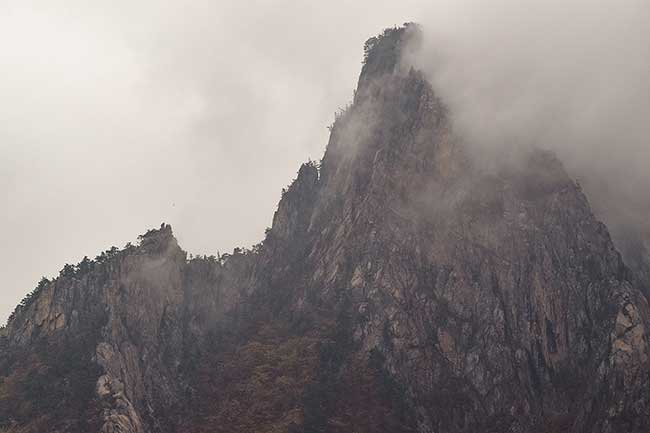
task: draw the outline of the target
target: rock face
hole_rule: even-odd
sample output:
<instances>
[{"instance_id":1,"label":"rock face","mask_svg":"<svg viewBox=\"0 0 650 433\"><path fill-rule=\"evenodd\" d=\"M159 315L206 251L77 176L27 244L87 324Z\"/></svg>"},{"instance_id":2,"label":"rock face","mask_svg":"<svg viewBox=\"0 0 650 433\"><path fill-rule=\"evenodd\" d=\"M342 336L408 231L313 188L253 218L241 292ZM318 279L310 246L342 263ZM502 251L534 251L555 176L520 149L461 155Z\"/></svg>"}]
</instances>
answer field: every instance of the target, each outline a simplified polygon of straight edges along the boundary
<instances>
[{"instance_id":1,"label":"rock face","mask_svg":"<svg viewBox=\"0 0 650 433\"><path fill-rule=\"evenodd\" d=\"M454 135L447 111L421 73L403 64L400 57L418 35L416 26L388 30L367 43L365 60L353 104L336 118L323 161L304 164L281 200L265 240L256 247L223 257L187 260L167 224L142 236L138 246L110 252L89 263L83 262L42 287L10 320L0 340L0 427L10 432L368 432L650 432L650 311L643 286L648 276L626 266L613 245L606 227L594 217L584 194L553 155L539 150L523 151L510 162L483 167L472 158L461 138Z\"/></svg>"}]
</instances>

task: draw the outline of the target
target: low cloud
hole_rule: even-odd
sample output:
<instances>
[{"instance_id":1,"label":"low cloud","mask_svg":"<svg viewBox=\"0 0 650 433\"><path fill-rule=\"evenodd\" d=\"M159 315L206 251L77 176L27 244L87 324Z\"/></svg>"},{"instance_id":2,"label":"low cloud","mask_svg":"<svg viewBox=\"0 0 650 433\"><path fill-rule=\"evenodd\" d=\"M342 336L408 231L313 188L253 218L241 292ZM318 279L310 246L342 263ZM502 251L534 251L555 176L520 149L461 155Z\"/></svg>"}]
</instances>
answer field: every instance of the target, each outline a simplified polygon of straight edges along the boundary
<instances>
[{"instance_id":1,"label":"low cloud","mask_svg":"<svg viewBox=\"0 0 650 433\"><path fill-rule=\"evenodd\" d=\"M424 35L421 49L415 58L409 59L426 72L436 91L450 108L456 130L478 151L502 158L515 147L535 146L553 150L565 164L570 174L581 182L596 212L609 226L620 247L629 231L650 240L650 79L650 3L643 1L629 0L615 1L499 0L488 2L487 1L437 2L420 20Z\"/></svg>"},{"instance_id":2,"label":"low cloud","mask_svg":"<svg viewBox=\"0 0 650 433\"><path fill-rule=\"evenodd\" d=\"M584 185L600 215L611 225L642 227L650 212L648 165L649 61L647 1L450 1L356 2L250 1L117 1L104 3L69 0L7 0L0 3L0 190L5 206L0 221L1 322L43 275L54 276L64 263L95 255L114 244L120 246L163 221L173 224L181 245L192 253L210 254L258 242L269 224L281 190L294 176L302 161L321 158L335 111L349 102L359 73L363 41L387 27L414 20L423 24L426 45L420 63L455 114L455 122L481 147L507 142L531 142L554 149Z\"/></svg>"}]
</instances>

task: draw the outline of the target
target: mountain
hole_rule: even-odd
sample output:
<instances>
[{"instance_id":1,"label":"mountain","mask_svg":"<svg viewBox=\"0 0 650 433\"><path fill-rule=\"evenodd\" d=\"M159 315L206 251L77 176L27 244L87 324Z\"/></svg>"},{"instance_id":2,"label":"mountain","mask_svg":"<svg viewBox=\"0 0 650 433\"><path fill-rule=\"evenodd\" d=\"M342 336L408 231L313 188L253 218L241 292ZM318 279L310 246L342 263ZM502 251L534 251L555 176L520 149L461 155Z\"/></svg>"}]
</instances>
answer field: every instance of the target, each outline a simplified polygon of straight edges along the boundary
<instances>
[{"instance_id":1,"label":"mountain","mask_svg":"<svg viewBox=\"0 0 650 433\"><path fill-rule=\"evenodd\" d=\"M582 190L554 155L539 149L521 150L498 164L481 164L453 129L449 112L422 74L401 60L420 34L413 24L388 30L366 42L364 62L352 105L337 115L322 162L303 164L292 184L284 192L264 241L253 248L218 257L188 258L166 224L141 236L138 243L65 268L54 281L43 280L15 311L0 338L0 432L100 432L105 433L198 432L479 432L650 432L650 341L645 329L650 320L644 276L624 263L604 224L596 219Z\"/></svg>"}]
</instances>

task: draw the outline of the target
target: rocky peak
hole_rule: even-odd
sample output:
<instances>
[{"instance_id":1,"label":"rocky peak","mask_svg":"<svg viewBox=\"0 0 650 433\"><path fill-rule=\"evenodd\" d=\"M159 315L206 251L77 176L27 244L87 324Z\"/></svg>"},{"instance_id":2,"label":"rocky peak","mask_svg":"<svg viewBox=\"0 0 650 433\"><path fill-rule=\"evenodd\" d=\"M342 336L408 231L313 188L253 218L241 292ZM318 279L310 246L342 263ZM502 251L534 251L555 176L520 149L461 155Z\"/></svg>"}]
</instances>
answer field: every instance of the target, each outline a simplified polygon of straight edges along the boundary
<instances>
[{"instance_id":1,"label":"rocky peak","mask_svg":"<svg viewBox=\"0 0 650 433\"><path fill-rule=\"evenodd\" d=\"M0 356L0 426L12 432L89 431L134 433L157 432L259 431L298 432L568 432L641 433L650 430L650 307L612 243L606 227L595 218L583 193L552 154L536 150L516 157L513 163L485 169L470 158L467 144L453 134L446 107L420 72L404 66L400 56L418 35L416 25L385 31L366 43L364 64L353 103L336 117L322 164L303 163L294 182L284 191L265 241L251 250L237 250L229 257L186 259L167 224L140 237L140 245L108 250L90 263L67 267L57 280L45 283L8 325Z\"/></svg>"},{"instance_id":2,"label":"rocky peak","mask_svg":"<svg viewBox=\"0 0 650 433\"><path fill-rule=\"evenodd\" d=\"M402 62L405 51L415 49L421 36L421 31L418 25L413 23L406 23L404 26L386 29L383 33L377 36L369 38L364 45L364 54L363 65L359 80L358 91L362 91L368 84L386 74L390 75L404 71L404 66Z\"/></svg>"},{"instance_id":3,"label":"rocky peak","mask_svg":"<svg viewBox=\"0 0 650 433\"><path fill-rule=\"evenodd\" d=\"M153 229L138 237L140 241L139 248L140 252L151 254L162 254L167 253L171 250L178 249L178 243L174 236L170 225L162 223L160 229Z\"/></svg>"}]
</instances>

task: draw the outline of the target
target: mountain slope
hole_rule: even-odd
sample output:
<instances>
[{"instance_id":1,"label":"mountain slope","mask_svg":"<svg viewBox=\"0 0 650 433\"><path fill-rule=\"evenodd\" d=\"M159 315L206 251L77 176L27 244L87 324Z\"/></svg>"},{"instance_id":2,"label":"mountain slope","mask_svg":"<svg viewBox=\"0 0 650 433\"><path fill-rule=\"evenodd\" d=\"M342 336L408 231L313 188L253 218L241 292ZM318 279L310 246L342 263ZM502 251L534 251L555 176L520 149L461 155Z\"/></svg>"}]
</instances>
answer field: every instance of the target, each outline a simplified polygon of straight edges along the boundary
<instances>
[{"instance_id":1,"label":"mountain slope","mask_svg":"<svg viewBox=\"0 0 650 433\"><path fill-rule=\"evenodd\" d=\"M554 432L644 432L650 429L649 307L636 274L624 265L604 225L595 218L583 193L554 156L541 150L522 151L504 164L478 164L454 132L446 109L422 74L402 62L401 56L418 37L417 27L409 25L370 39L353 104L336 118L322 164L305 163L281 200L263 244L227 257L187 260L167 225L143 235L140 244L67 269L54 281L45 284L11 319L4 333L0 363L0 425L10 432L221 432Z\"/></svg>"}]
</instances>

